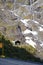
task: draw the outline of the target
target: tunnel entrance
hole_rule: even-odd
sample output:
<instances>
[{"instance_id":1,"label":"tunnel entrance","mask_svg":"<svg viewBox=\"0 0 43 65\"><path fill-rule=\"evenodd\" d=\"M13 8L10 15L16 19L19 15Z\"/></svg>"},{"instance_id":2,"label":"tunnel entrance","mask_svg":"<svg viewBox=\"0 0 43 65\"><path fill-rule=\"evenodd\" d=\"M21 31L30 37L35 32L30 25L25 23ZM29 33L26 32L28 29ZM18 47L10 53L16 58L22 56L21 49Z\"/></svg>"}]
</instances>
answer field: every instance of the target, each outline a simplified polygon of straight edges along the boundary
<instances>
[{"instance_id":1,"label":"tunnel entrance","mask_svg":"<svg viewBox=\"0 0 43 65\"><path fill-rule=\"evenodd\" d=\"M16 42L15 40L15 45L20 45L21 42L18 40Z\"/></svg>"}]
</instances>

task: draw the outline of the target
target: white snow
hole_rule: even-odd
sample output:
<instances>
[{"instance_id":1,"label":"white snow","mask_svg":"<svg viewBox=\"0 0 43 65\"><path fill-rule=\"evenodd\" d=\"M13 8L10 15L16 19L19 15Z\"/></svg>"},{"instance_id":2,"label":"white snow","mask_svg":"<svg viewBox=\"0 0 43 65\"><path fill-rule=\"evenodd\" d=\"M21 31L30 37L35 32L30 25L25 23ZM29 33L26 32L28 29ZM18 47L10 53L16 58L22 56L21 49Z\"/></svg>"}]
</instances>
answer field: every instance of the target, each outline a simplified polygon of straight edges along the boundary
<instances>
[{"instance_id":1,"label":"white snow","mask_svg":"<svg viewBox=\"0 0 43 65\"><path fill-rule=\"evenodd\" d=\"M38 24L40 23L34 20L32 20L34 23Z\"/></svg>"},{"instance_id":2,"label":"white snow","mask_svg":"<svg viewBox=\"0 0 43 65\"><path fill-rule=\"evenodd\" d=\"M32 33L33 35L37 35L39 33L35 31L29 31L31 30L27 29L23 32L23 34L27 34Z\"/></svg>"},{"instance_id":3,"label":"white snow","mask_svg":"<svg viewBox=\"0 0 43 65\"><path fill-rule=\"evenodd\" d=\"M25 39L29 40L31 38L29 37L25 37Z\"/></svg>"},{"instance_id":4,"label":"white snow","mask_svg":"<svg viewBox=\"0 0 43 65\"><path fill-rule=\"evenodd\" d=\"M39 45L42 47L43 45L43 43Z\"/></svg>"},{"instance_id":5,"label":"white snow","mask_svg":"<svg viewBox=\"0 0 43 65\"><path fill-rule=\"evenodd\" d=\"M37 24L38 24L40 23L34 20L29 19L25 19L21 20L23 19L19 20L24 23L25 27L26 26L30 25L28 23L28 21L31 21Z\"/></svg>"},{"instance_id":6,"label":"white snow","mask_svg":"<svg viewBox=\"0 0 43 65\"><path fill-rule=\"evenodd\" d=\"M0 9L3 11L4 11L4 9Z\"/></svg>"},{"instance_id":7,"label":"white snow","mask_svg":"<svg viewBox=\"0 0 43 65\"><path fill-rule=\"evenodd\" d=\"M37 35L39 33L35 31L30 32L34 35Z\"/></svg>"},{"instance_id":8,"label":"white snow","mask_svg":"<svg viewBox=\"0 0 43 65\"><path fill-rule=\"evenodd\" d=\"M43 28L41 27L39 27L39 31L43 31Z\"/></svg>"},{"instance_id":9,"label":"white snow","mask_svg":"<svg viewBox=\"0 0 43 65\"><path fill-rule=\"evenodd\" d=\"M30 39L31 40L26 40L25 42L35 48L36 43L34 42Z\"/></svg>"},{"instance_id":10,"label":"white snow","mask_svg":"<svg viewBox=\"0 0 43 65\"><path fill-rule=\"evenodd\" d=\"M31 38L27 36L26 38L25 36L26 41L25 42L35 48L36 44L35 42L31 40Z\"/></svg>"},{"instance_id":11,"label":"white snow","mask_svg":"<svg viewBox=\"0 0 43 65\"><path fill-rule=\"evenodd\" d=\"M23 32L23 34L27 34L31 33L31 31L27 29Z\"/></svg>"},{"instance_id":12,"label":"white snow","mask_svg":"<svg viewBox=\"0 0 43 65\"><path fill-rule=\"evenodd\" d=\"M28 26L28 23L27 22L31 19L24 19L22 20L21 18L21 22L23 22L25 26Z\"/></svg>"}]
</instances>

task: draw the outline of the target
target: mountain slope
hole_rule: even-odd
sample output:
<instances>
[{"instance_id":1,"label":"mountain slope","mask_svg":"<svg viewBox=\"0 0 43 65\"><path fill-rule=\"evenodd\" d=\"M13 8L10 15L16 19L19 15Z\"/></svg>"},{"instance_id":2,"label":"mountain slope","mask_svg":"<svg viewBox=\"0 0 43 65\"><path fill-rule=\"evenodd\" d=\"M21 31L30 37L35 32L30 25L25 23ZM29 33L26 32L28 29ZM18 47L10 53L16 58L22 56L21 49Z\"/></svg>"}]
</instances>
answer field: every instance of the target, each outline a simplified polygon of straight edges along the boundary
<instances>
[{"instance_id":1,"label":"mountain slope","mask_svg":"<svg viewBox=\"0 0 43 65\"><path fill-rule=\"evenodd\" d=\"M20 40L22 43L29 43L27 44L31 45L39 51L43 52L42 51L43 47L43 1L41 0L42 1L38 0L34 0L36 1L30 0L28 3L28 0L26 0L24 3L24 0L20 1L22 0L10 0L12 1L8 0L0 0L0 32L7 38L12 41ZM29 3L30 1L30 5Z\"/></svg>"}]
</instances>

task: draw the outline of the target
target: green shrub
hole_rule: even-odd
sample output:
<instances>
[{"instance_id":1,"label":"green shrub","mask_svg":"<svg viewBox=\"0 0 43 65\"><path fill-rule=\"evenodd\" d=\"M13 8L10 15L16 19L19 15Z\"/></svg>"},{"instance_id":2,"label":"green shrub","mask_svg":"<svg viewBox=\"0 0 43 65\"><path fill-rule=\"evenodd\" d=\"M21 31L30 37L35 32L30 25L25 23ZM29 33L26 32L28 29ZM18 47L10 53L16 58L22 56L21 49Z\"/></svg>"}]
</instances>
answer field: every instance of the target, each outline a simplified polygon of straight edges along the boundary
<instances>
[{"instance_id":1,"label":"green shrub","mask_svg":"<svg viewBox=\"0 0 43 65\"><path fill-rule=\"evenodd\" d=\"M3 44L3 47L4 51L3 49L4 55L4 56L9 57L16 58L14 57L24 60L28 60L41 62L40 58L37 58L34 56L36 52L36 48L35 50L32 46L28 45L23 45L15 46L13 47L10 41L6 39L5 39L3 35L0 35L0 42L4 43ZM0 51L0 56L2 52L1 53L1 48ZM43 62L43 61L42 60L42 62Z\"/></svg>"}]
</instances>

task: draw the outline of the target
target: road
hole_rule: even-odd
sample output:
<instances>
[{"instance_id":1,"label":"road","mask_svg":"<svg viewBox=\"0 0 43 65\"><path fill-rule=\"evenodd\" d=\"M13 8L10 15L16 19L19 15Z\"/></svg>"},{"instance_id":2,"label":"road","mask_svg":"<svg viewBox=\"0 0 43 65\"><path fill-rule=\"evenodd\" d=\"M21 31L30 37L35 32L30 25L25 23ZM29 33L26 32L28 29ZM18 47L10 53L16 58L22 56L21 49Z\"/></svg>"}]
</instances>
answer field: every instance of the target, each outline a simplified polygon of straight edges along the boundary
<instances>
[{"instance_id":1,"label":"road","mask_svg":"<svg viewBox=\"0 0 43 65\"><path fill-rule=\"evenodd\" d=\"M23 61L14 59L5 58L1 59L3 58L0 58L0 65L43 65L43 64L38 63L28 62Z\"/></svg>"}]
</instances>

